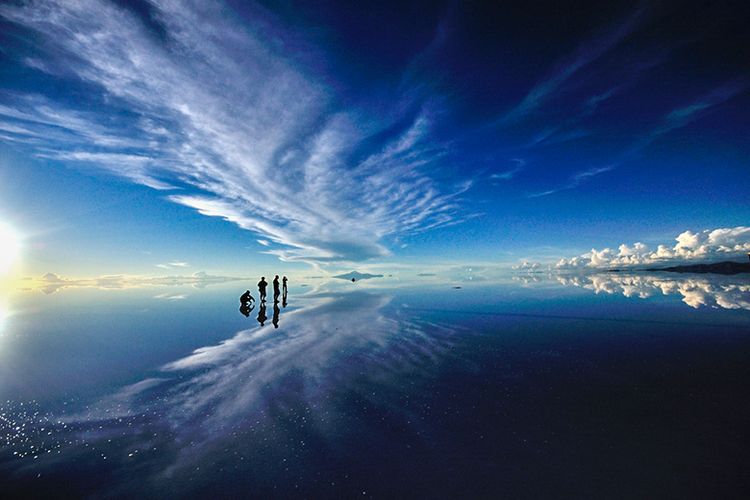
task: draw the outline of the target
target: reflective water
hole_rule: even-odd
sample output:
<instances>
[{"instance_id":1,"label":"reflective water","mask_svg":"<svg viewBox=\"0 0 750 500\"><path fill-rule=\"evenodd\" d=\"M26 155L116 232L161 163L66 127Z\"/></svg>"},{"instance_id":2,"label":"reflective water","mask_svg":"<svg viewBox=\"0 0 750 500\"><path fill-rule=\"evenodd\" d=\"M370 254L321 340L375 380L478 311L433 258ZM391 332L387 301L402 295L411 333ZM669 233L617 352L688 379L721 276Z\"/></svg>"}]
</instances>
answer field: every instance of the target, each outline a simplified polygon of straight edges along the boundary
<instances>
[{"instance_id":1,"label":"reflective water","mask_svg":"<svg viewBox=\"0 0 750 500\"><path fill-rule=\"evenodd\" d=\"M750 410L746 387L750 374L750 277L730 277L608 274L571 277L522 276L496 283L402 283L385 279L354 283L340 281L290 288L288 304L241 312L237 298L247 286L241 282L204 287L151 286L132 289L67 286L43 293L31 290L0 299L0 471L3 496L49 495L174 497L181 496L419 497L692 498L744 496L750 486L747 474Z\"/></svg>"}]
</instances>

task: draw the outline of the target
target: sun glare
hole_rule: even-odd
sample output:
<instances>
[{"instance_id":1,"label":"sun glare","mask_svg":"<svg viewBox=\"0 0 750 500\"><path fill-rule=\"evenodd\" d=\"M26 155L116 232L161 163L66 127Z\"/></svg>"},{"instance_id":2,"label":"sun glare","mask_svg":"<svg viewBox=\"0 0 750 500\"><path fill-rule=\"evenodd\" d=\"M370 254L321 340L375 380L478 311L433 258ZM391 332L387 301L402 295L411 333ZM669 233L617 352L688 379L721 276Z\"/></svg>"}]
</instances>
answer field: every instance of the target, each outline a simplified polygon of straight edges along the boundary
<instances>
[{"instance_id":1,"label":"sun glare","mask_svg":"<svg viewBox=\"0 0 750 500\"><path fill-rule=\"evenodd\" d=\"M0 276L8 273L17 259L20 253L20 237L16 231L6 224L0 222Z\"/></svg>"}]
</instances>

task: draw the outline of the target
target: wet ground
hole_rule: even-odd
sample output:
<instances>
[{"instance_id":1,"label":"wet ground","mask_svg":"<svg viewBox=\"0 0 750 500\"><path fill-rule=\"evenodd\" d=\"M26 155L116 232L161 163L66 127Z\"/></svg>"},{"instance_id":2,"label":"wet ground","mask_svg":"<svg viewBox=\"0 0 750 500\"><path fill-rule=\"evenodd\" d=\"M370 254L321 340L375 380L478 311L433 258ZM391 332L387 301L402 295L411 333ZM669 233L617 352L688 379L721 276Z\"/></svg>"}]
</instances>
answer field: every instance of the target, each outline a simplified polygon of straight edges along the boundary
<instances>
[{"instance_id":1,"label":"wet ground","mask_svg":"<svg viewBox=\"0 0 750 500\"><path fill-rule=\"evenodd\" d=\"M30 291L7 297L0 341L0 474L4 496L232 496L498 498L745 498L750 490L747 381L750 377L750 282L747 277L673 276L655 275L521 276L494 283L403 283L380 278L352 284L343 280L290 287L287 305L254 306L246 317L238 308L243 282L203 288L177 287L120 290L64 289L48 295Z\"/></svg>"}]
</instances>

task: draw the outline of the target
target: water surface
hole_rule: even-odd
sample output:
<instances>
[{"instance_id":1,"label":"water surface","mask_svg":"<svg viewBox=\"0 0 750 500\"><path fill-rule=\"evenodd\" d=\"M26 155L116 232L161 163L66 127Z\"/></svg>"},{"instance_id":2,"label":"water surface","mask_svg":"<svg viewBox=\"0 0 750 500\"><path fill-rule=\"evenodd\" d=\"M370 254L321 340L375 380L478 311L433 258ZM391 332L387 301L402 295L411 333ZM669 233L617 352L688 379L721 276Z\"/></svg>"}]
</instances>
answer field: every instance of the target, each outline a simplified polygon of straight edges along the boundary
<instances>
[{"instance_id":1,"label":"water surface","mask_svg":"<svg viewBox=\"0 0 750 500\"><path fill-rule=\"evenodd\" d=\"M565 277L521 276L496 283L406 283L385 279L355 283L340 281L291 288L287 307L268 305L263 316L257 305L246 318L238 309L244 282L206 287L156 287L132 289L69 288L45 294L29 290L6 298L0 345L0 476L7 496L49 495L174 497L181 496L418 497L693 498L746 496L750 483L746 470L750 408L745 387L750 373L750 288L748 278L613 274Z\"/></svg>"}]
</instances>

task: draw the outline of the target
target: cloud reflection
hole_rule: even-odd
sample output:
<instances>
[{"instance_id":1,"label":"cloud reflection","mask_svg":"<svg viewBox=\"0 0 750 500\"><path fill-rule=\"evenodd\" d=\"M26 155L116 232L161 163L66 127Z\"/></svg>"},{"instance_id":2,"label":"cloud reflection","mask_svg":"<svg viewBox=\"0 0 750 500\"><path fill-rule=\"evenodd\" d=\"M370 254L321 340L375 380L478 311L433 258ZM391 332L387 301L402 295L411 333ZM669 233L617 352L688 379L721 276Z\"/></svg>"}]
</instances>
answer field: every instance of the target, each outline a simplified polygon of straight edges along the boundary
<instances>
[{"instance_id":1,"label":"cloud reflection","mask_svg":"<svg viewBox=\"0 0 750 500\"><path fill-rule=\"evenodd\" d=\"M125 275L112 275L78 279L62 277L54 273L48 273L38 279L30 280L33 288L41 291L46 294L53 294L63 289L74 288L119 289L134 288L148 286L168 286L191 285L195 288L203 288L207 286L235 281L247 280L247 278L211 275L201 271L188 276L162 276L152 277ZM167 298L165 293L154 298Z\"/></svg>"},{"instance_id":2,"label":"cloud reflection","mask_svg":"<svg viewBox=\"0 0 750 500\"><path fill-rule=\"evenodd\" d=\"M158 455L145 465L151 473L147 480L156 481L195 468L240 435L274 454L288 436L301 429L284 427L304 424L305 434L328 443L342 432L342 420L352 399L385 403L367 388L389 386L393 378L405 377L413 384L429 378L439 363L451 354L457 328L408 318L388 295L359 291L344 294L324 292L301 298L307 307L285 312L279 329L258 327L242 331L218 344L200 348L188 355L162 366L157 372L102 399L77 414L45 418L45 422L62 422L71 435L64 440L72 444L65 454L86 453L80 446L104 448L110 462L132 458L136 450L160 449ZM406 407L387 408L393 418L415 419ZM39 460L34 467L55 464Z\"/></svg>"},{"instance_id":3,"label":"cloud reflection","mask_svg":"<svg viewBox=\"0 0 750 500\"><path fill-rule=\"evenodd\" d=\"M708 307L717 308L750 310L750 284L741 282L731 277L686 277L674 278L661 275L624 275L611 273L576 276L555 276L558 282L567 286L573 286L591 290L598 294L621 294L626 297L635 297L644 299L657 295L680 295L684 303L694 308Z\"/></svg>"}]
</instances>

